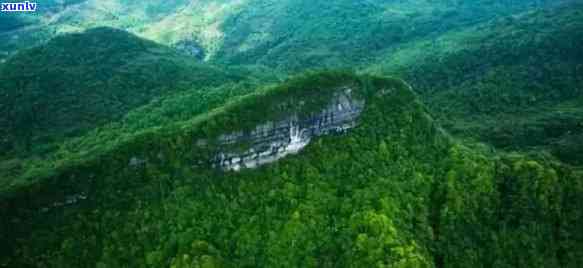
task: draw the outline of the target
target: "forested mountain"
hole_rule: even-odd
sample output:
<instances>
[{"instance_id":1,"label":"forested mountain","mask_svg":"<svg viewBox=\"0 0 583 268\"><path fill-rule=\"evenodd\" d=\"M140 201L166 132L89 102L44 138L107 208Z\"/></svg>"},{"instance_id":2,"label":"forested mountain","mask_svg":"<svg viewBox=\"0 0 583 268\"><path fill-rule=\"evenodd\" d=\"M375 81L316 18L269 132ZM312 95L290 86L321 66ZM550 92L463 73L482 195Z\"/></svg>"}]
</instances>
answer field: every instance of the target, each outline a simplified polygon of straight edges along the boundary
<instances>
[{"instance_id":1,"label":"forested mountain","mask_svg":"<svg viewBox=\"0 0 583 268\"><path fill-rule=\"evenodd\" d=\"M164 1L110 0L45 0L35 13L0 13L0 255L0 267L540 267L583 267L583 252L583 84L583 4L575 0L498 0L476 1L440 0L308 0L180 0Z\"/></svg>"},{"instance_id":2,"label":"forested mountain","mask_svg":"<svg viewBox=\"0 0 583 268\"><path fill-rule=\"evenodd\" d=\"M123 143L102 144L102 152L77 156L83 159L54 162L56 170L37 175L36 187L18 188L5 197L5 213L20 224L12 226L3 239L16 245L15 257L3 260L9 266L30 264L59 267L83 266L116 267L126 266L219 267L261 266L312 267L399 265L409 267L494 265L499 266L578 266L581 260L580 230L580 201L568 201L583 192L578 173L568 168L519 156L510 156L495 160L478 151L467 148L451 139L428 115L409 87L400 80L356 76L345 73L318 73L291 80L277 87L261 90L212 112L162 129L157 128L135 135ZM219 172L205 163L212 162L215 150L231 150L216 142L227 133L283 119L292 114L302 118L318 112L334 93L348 88L366 103L357 127L343 134L324 137L309 145L303 153L264 167L236 172ZM244 143L232 146L238 150L253 145Z\"/></svg>"},{"instance_id":3,"label":"forested mountain","mask_svg":"<svg viewBox=\"0 0 583 268\"><path fill-rule=\"evenodd\" d=\"M93 128L121 118L127 112L147 103L154 98L192 88L204 89L244 79L222 69L202 64L166 47L141 39L126 32L109 28L96 28L80 34L75 34L58 37L39 47L21 51L0 67L0 122L4 127L0 131L2 136L0 157L16 151L21 155L28 155L52 149L36 145L50 145L67 137L78 136Z\"/></svg>"},{"instance_id":4,"label":"forested mountain","mask_svg":"<svg viewBox=\"0 0 583 268\"><path fill-rule=\"evenodd\" d=\"M352 64L376 56L371 52L388 48L410 39L429 34L433 35L454 28L463 27L481 21L526 10L553 6L570 0L547 0L479 1L475 3L455 0L430 1L426 0L372 0L362 1L344 0L332 1L318 0L314 1L296 0L202 0L198 1L182 0L165 1L161 0L148 1L124 0L91 1L69 0L55 1L39 1L39 9L44 12L35 14L31 27L8 26L16 30L5 33L0 32L1 47L9 53L23 46L30 46L48 39L57 34L101 26L108 26L124 29L146 38L165 44L189 49L193 47L203 50L205 59L226 61L232 64L252 64L259 63L276 67L283 71L300 71L306 67L337 67L341 64ZM17 16L21 20L31 20L31 16Z\"/></svg>"},{"instance_id":5,"label":"forested mountain","mask_svg":"<svg viewBox=\"0 0 583 268\"><path fill-rule=\"evenodd\" d=\"M435 38L429 38L402 47L380 58L380 63L366 67L366 71L379 74L400 76L413 84L433 112L448 129L459 135L485 141L501 148L512 150L549 150L566 162L581 164L583 152L579 146L583 129L581 104L583 91L583 52L580 48L583 44L583 4L574 4L552 9L527 12L519 15L496 20L459 30L454 30Z\"/></svg>"}]
</instances>

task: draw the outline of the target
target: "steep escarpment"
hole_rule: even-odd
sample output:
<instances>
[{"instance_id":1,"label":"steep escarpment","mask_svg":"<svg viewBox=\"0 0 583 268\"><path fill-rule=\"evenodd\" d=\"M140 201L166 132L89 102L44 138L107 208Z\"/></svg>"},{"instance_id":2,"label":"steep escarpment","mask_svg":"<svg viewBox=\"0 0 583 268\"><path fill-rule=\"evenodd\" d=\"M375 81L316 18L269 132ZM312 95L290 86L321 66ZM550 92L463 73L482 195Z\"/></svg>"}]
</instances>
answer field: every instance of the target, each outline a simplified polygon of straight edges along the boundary
<instances>
[{"instance_id":1,"label":"steep escarpment","mask_svg":"<svg viewBox=\"0 0 583 268\"><path fill-rule=\"evenodd\" d=\"M79 221L72 213L83 218L97 216L94 227L114 226L120 223L110 217L123 207L133 210L140 202L147 202L150 210L165 202L166 194L158 194L189 184L193 187L207 187L233 177L216 165L217 156L228 153L241 154L255 150L261 153L253 160L257 164L265 164L265 144L277 141L281 149L273 155L267 156L271 161L288 153L299 151L295 138L302 140L306 152L313 151L312 146L318 146L320 139L344 139L354 130L358 129L366 112L366 95L381 97L380 93L402 96L403 109L407 109L413 96L404 83L397 80L379 80L360 78L348 73L328 73L308 75L274 88L269 88L239 99L230 104L167 129L155 129L141 133L125 143L116 145L101 155L87 155L82 152L69 152L77 156L55 161L23 175L23 184L4 190L2 196L2 230L3 240L15 243L6 245L3 252L13 254L14 258L9 255L2 259L5 264L21 264L33 259L42 262L41 254L60 251L57 246L70 239L80 242L70 234L87 232L76 230L85 220ZM99 245L106 240L101 229L97 243L81 245L75 242L70 246L97 250L84 257L84 263L95 263L104 258L103 262L114 266L120 264L107 259ZM280 161L260 168L242 170L240 174L268 169ZM290 137L288 132L302 129L303 135ZM85 231L96 231L92 226ZM245 139L240 137L257 137L254 139ZM45 260L50 267L52 261ZM288 157L279 160L287 162ZM242 136L234 133L247 133ZM156 239L161 244L167 243Z\"/></svg>"},{"instance_id":2,"label":"steep escarpment","mask_svg":"<svg viewBox=\"0 0 583 268\"><path fill-rule=\"evenodd\" d=\"M364 107L364 100L356 100L350 88L339 88L334 94L332 98L324 109L316 114L300 119L297 114L292 114L281 120L274 122L267 122L256 127L250 132L240 131L219 136L220 147L226 149L219 152L213 162L213 166L219 167L226 170L238 170L245 167L251 168L276 161L287 155L297 153L310 143L313 138L332 134L341 134L356 126L358 118ZM238 144L250 144L249 149L243 152L231 152L228 148ZM302 105L301 101L298 105Z\"/></svg>"},{"instance_id":3,"label":"steep escarpment","mask_svg":"<svg viewBox=\"0 0 583 268\"><path fill-rule=\"evenodd\" d=\"M69 158L56 160L37 176L25 177L28 183L4 192L0 209L4 242L0 264L8 266L39 265L51 267L87 266L108 267L240 267L244 266L263 267L361 267L400 265L412 267L451 266L576 266L581 258L581 202L567 202L583 192L579 171L518 155L495 159L478 148L470 149L450 138L429 115L409 86L397 79L362 76L341 72L324 72L304 75L274 87L264 88L210 112L165 128L155 128L139 133L122 143L103 145L110 148L97 155L70 152ZM302 150L267 164L262 159L274 159L283 155L265 155L274 143L286 153L303 146ZM221 166L217 159L221 153L231 159ZM238 172L231 171L237 164L242 168Z\"/></svg>"}]
</instances>

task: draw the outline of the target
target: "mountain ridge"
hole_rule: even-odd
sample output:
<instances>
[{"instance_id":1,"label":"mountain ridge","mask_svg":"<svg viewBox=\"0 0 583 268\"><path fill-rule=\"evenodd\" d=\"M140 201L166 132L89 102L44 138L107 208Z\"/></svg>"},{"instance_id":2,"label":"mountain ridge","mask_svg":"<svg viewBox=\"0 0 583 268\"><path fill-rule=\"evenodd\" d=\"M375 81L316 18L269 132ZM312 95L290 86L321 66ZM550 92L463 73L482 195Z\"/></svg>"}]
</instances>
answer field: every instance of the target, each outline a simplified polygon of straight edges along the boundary
<instances>
[{"instance_id":1,"label":"mountain ridge","mask_svg":"<svg viewBox=\"0 0 583 268\"><path fill-rule=\"evenodd\" d=\"M356 75L345 72L321 72L308 74L234 100L227 105L166 129L154 128L116 145L102 155L63 161L55 178L41 181L12 192L13 201L4 202L2 229L12 229L6 241L18 241L25 250L0 258L6 264L42 263L48 266L68 267L72 263L108 267L124 265L188 267L202 265L227 266L313 266L365 266L394 263L413 266L449 265L462 267L481 263L521 265L576 265L581 255L577 241L554 235L558 231L577 237L579 225L581 202L567 202L570 196L583 193L583 185L577 184L580 174L560 165L516 155L498 158L460 144L441 129L429 115L410 87L401 80ZM319 137L299 153L265 166L233 172L224 172L211 167L210 161L216 153L214 140L224 134L243 129L253 130L257 125L296 113L309 115L323 108L335 90L347 86L366 97L366 104L357 126L344 134ZM529 235L533 251L525 254L521 251L523 241L514 238ZM244 142L233 146L244 151L251 146ZM553 255L562 250L570 250L570 255ZM39 257L35 252L49 254L48 258ZM539 217L539 221L531 222L529 217ZM521 228L523 224L535 229Z\"/></svg>"},{"instance_id":2,"label":"mountain ridge","mask_svg":"<svg viewBox=\"0 0 583 268\"><path fill-rule=\"evenodd\" d=\"M581 114L577 107L580 103L582 84L577 74L583 58L577 47L582 41L583 25L579 24L582 5L574 3L550 10L528 12L516 18L507 18L447 34L436 40L427 40L413 46L404 48L381 60L386 62L367 67L366 72L404 77L414 85L431 111L449 131L458 136L488 143L502 150L537 151L548 150L565 162L577 164L580 152L566 148L574 145L581 130L578 124Z\"/></svg>"},{"instance_id":3,"label":"mountain ridge","mask_svg":"<svg viewBox=\"0 0 583 268\"><path fill-rule=\"evenodd\" d=\"M243 76L216 67L195 62L168 48L142 39L120 30L109 28L96 28L82 33L58 37L44 45L20 52L1 65L2 71L0 75L2 92L0 121L8 128L2 128L2 146L4 152L18 151L17 147L28 153L32 151L51 151L51 148L41 148L45 144L50 144L72 136L78 136L97 126L119 119L130 110L145 104L157 97L195 87L209 88L229 82L243 81Z\"/></svg>"}]
</instances>

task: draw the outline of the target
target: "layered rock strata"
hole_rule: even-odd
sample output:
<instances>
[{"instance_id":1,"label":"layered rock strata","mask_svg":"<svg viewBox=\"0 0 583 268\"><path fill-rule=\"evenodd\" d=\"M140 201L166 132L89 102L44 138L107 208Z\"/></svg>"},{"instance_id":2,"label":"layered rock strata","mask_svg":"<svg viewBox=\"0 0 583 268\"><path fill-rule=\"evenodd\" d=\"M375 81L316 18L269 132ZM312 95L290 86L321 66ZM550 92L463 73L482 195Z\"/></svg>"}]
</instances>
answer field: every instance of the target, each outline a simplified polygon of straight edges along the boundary
<instances>
[{"instance_id":1,"label":"layered rock strata","mask_svg":"<svg viewBox=\"0 0 583 268\"><path fill-rule=\"evenodd\" d=\"M357 126L357 120L364 108L364 101L354 97L351 89L345 88L338 91L326 106L320 112L310 116L301 118L296 114L275 122L267 122L257 126L252 131L240 131L220 136L219 143L221 148L228 148L238 144L243 144L248 149L242 152L235 152L226 150L218 152L213 160L213 167L228 171L232 170L237 171L243 168L254 168L280 159L288 155L297 153L307 146L314 137L332 134L339 134L344 133L348 130Z\"/></svg>"}]
</instances>

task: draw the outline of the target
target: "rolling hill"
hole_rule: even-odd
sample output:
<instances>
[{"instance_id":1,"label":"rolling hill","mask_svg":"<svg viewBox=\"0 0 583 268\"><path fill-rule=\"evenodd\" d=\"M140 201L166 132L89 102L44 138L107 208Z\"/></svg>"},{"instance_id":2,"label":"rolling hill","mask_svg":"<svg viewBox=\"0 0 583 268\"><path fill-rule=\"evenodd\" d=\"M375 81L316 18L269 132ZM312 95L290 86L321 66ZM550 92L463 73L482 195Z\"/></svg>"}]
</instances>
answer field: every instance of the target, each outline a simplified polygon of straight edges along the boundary
<instances>
[{"instance_id":1,"label":"rolling hill","mask_svg":"<svg viewBox=\"0 0 583 268\"><path fill-rule=\"evenodd\" d=\"M460 28L499 16L504 16L535 8L542 8L571 0L551 1L547 0L485 1L474 3L452 0L430 1L426 0L386 1L378 0L356 1L344 0L332 2L321 0L314 1L268 0L207 0L197 1L179 0L165 1L157 0L148 2L128 0L87 1L74 0L56 1L50 0L38 5L42 12L32 15L19 16L20 20L30 21L30 27L17 27L6 33L0 32L0 50L4 50L9 55L23 47L34 46L63 33L78 32L86 29L105 26L126 30L147 39L188 51L207 60L233 64L263 64L285 72L296 72L308 67L333 67L365 61L372 58L378 52L423 35L436 35L449 29Z\"/></svg>"},{"instance_id":2,"label":"rolling hill","mask_svg":"<svg viewBox=\"0 0 583 268\"><path fill-rule=\"evenodd\" d=\"M94 128L120 119L129 111L147 103L156 98L196 87L200 91L229 82L243 81L243 76L232 73L226 70L199 63L171 49L137 37L126 32L109 28L96 28L82 33L60 36L41 46L22 51L0 66L0 119L2 140L0 140L1 156L43 154L54 150L54 146L65 139L81 135Z\"/></svg>"},{"instance_id":3,"label":"rolling hill","mask_svg":"<svg viewBox=\"0 0 583 268\"><path fill-rule=\"evenodd\" d=\"M582 135L583 112L580 108L583 94L583 81L579 74L583 67L583 55L579 48L583 43L583 6L579 4L571 4L552 9L527 12L514 17L509 17L456 31L451 31L435 39L428 39L404 46L393 53L379 59L380 63L368 66L366 72L404 77L416 87L434 115L454 134L491 144L501 149L539 152L544 151L552 152L562 160L574 164L581 164L582 153L577 145Z\"/></svg>"}]
</instances>

